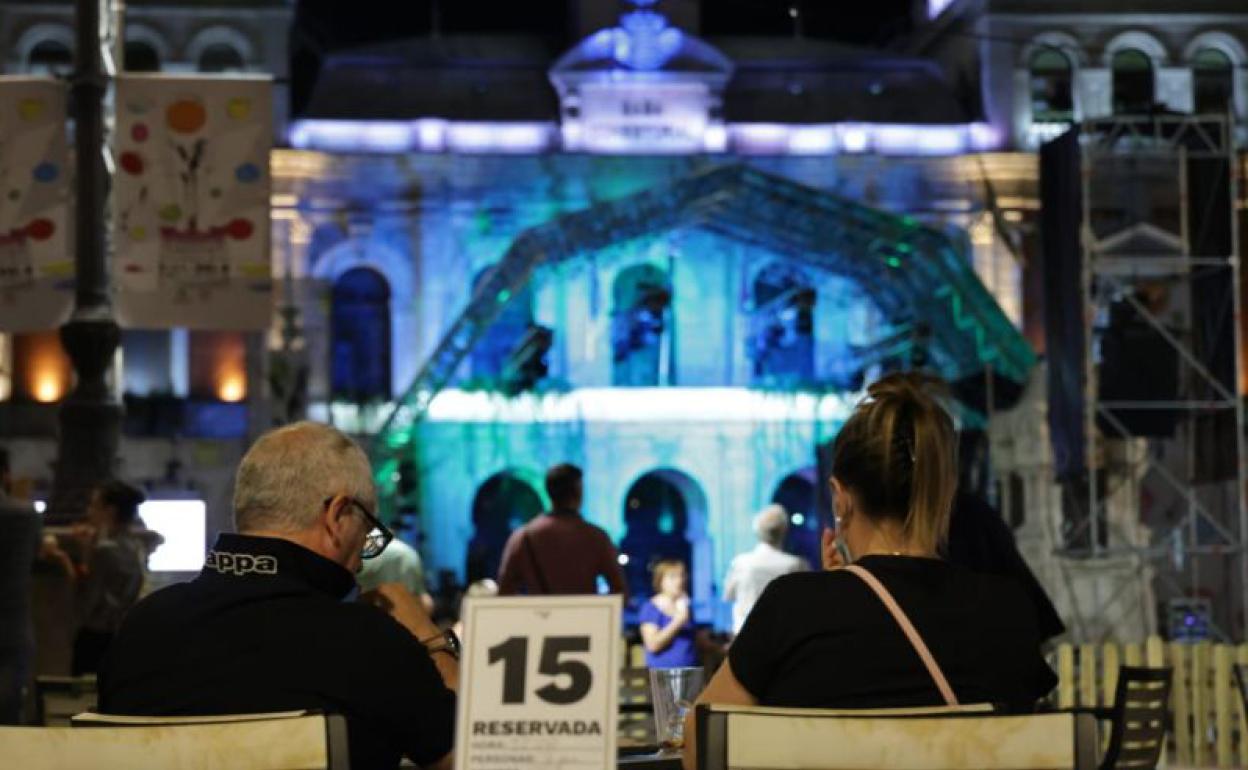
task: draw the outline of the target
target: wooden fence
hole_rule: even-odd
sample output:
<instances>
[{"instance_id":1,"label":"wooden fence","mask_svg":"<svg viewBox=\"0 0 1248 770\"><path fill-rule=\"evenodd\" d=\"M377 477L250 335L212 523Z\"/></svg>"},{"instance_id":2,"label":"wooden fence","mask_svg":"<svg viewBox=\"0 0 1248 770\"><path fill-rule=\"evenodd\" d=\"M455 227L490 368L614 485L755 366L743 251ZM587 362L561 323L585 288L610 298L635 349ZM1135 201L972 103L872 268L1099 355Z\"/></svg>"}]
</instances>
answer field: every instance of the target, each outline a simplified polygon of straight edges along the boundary
<instances>
[{"instance_id":1,"label":"wooden fence","mask_svg":"<svg viewBox=\"0 0 1248 770\"><path fill-rule=\"evenodd\" d=\"M1113 704L1119 666L1171 666L1174 671L1171 700L1170 746L1172 759L1179 765L1193 767L1248 767L1248 725L1234 675L1233 663L1248 663L1248 644L1237 646L1208 643L1166 643L1158 637L1151 637L1145 643L1062 645L1057 650L1058 687L1056 704L1061 708L1080 706L1109 706Z\"/></svg>"}]
</instances>

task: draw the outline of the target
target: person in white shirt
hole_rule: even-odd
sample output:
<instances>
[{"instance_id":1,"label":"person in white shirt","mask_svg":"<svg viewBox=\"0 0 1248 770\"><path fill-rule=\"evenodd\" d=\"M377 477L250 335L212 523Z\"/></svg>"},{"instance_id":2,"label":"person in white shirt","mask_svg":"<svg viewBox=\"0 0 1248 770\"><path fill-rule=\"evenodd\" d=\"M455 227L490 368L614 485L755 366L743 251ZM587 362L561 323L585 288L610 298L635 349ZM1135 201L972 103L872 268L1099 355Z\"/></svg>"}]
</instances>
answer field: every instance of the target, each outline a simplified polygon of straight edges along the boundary
<instances>
[{"instance_id":1,"label":"person in white shirt","mask_svg":"<svg viewBox=\"0 0 1248 770\"><path fill-rule=\"evenodd\" d=\"M768 584L780 576L809 569L807 562L800 557L786 553L781 549L788 531L789 516L785 508L778 504L770 504L758 513L753 522L754 530L759 542L752 550L738 555L732 561L725 582L724 599L733 602L733 634L738 633L753 606Z\"/></svg>"}]
</instances>

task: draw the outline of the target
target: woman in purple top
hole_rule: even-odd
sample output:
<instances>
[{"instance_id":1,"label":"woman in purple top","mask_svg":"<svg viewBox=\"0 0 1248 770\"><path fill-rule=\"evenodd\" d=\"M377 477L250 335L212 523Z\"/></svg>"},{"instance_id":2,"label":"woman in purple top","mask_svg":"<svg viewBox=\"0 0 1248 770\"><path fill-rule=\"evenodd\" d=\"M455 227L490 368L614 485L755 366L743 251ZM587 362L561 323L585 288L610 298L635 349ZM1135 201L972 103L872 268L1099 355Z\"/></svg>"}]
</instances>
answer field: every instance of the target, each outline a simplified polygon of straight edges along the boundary
<instances>
[{"instance_id":1,"label":"woman in purple top","mask_svg":"<svg viewBox=\"0 0 1248 770\"><path fill-rule=\"evenodd\" d=\"M640 615L640 629L645 651L646 664L650 668L696 667L700 665L696 632L692 621L686 587L686 569L682 562L675 560L662 560L653 567L653 584L657 594L643 605Z\"/></svg>"}]
</instances>

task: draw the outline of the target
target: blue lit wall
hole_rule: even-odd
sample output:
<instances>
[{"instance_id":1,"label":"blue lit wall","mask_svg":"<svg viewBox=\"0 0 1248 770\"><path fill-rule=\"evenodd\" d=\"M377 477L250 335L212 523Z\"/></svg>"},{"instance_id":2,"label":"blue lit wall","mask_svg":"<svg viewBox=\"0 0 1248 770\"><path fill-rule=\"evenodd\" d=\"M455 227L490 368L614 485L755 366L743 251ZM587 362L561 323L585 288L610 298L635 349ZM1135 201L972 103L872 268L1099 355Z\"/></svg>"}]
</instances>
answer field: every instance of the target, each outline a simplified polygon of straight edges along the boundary
<instances>
[{"instance_id":1,"label":"blue lit wall","mask_svg":"<svg viewBox=\"0 0 1248 770\"><path fill-rule=\"evenodd\" d=\"M391 282L393 391L400 394L469 298L474 279L501 257L518 232L556 216L687 174L709 161L698 157L490 156L419 155L400 157L335 157L323 177L300 182L297 211L311 234L301 259L304 318L313 370L312 402L327 400L328 378L319 370L328 357L328 299L332 283L354 267L371 266ZM695 596L705 600L718 585L732 555L753 545L750 516L769 500L785 476L813 465L816 444L835 435L836 419L756 423L743 416L716 424L670 421L426 422L418 434L426 557L431 570L451 569L462 575L473 528L471 510L475 491L493 474L511 469L539 484L543 469L556 462L573 461L586 469L587 516L622 539L626 491L645 472L666 468L688 494ZM670 272L672 299L666 335L671 348L663 382L681 387L750 387L753 369L749 351L754 278L779 256L757 246L694 228L619 243L563 265L539 269L531 285L533 320L555 330L549 357L550 383L563 388L609 387L612 381L611 313L613 284L621 271L645 263ZM861 157L755 158L761 168L892 211L914 213L929 220L938 162ZM816 380L843 380L847 346L867 343L887 333L875 308L852 281L808 270L817 299L814 309ZM471 385L472 363L465 361L458 385ZM723 612L704 600L700 617Z\"/></svg>"},{"instance_id":2,"label":"blue lit wall","mask_svg":"<svg viewBox=\"0 0 1248 770\"><path fill-rule=\"evenodd\" d=\"M547 466L564 461L578 463L585 471L585 517L605 528L619 542L625 535L624 515L629 487L645 473L664 469L676 478L689 510L689 536L693 543L692 590L699 603L699 618L728 622L726 611L707 599L719 588L732 555L752 547L751 517L770 500L785 476L813 465L815 443L833 436L840 422L755 423L747 420L717 424L668 422L598 423L427 423L420 428L419 451L424 493L426 549L432 568L462 570L473 526L469 513L478 487L496 472L513 471L540 485L541 474Z\"/></svg>"}]
</instances>

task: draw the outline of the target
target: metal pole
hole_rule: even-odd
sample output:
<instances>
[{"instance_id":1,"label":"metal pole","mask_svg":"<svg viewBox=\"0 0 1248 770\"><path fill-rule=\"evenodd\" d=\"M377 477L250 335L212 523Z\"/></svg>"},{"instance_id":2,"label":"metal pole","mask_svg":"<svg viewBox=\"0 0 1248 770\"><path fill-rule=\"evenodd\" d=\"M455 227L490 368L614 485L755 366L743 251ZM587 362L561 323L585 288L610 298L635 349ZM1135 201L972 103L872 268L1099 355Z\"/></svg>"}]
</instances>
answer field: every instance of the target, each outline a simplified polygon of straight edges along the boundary
<instances>
[{"instance_id":1,"label":"metal pole","mask_svg":"<svg viewBox=\"0 0 1248 770\"><path fill-rule=\"evenodd\" d=\"M1083 257L1081 269L1085 339L1084 344L1084 393L1085 465L1088 475L1088 503L1087 520L1090 536L1090 550L1093 555L1100 554L1099 531L1100 505L1097 474L1097 455L1099 444L1097 437L1098 388L1094 356L1094 337L1096 322L1095 267L1092 262L1096 257L1091 219L1093 186L1092 181L1097 155L1096 147L1089 142L1081 152L1082 199L1083 219L1080 232Z\"/></svg>"},{"instance_id":2,"label":"metal pole","mask_svg":"<svg viewBox=\"0 0 1248 770\"><path fill-rule=\"evenodd\" d=\"M1192 284L1195 279L1190 262L1192 255L1187 147L1179 146L1177 158L1179 189L1180 234L1182 242L1181 256L1186 264L1183 275L1188 291L1188 301L1184 303L1183 318L1183 332L1185 343L1173 338L1160 322L1156 321L1137 300L1131 299L1138 313L1151 323L1180 355L1178 379L1181 390L1189 395L1194 392L1193 371L1208 380L1221 395L1229 397L1216 378L1198 361L1194 350L1189 349L1195 338ZM1199 596L1200 556L1192 550L1200 546L1199 537L1198 504L1195 493L1195 483L1197 468L1197 443L1200 435L1195 412L1188 411L1181 415L1182 422L1175 434L1184 438L1185 447L1188 536L1189 540L1184 557L1184 566L1189 570L1188 599Z\"/></svg>"},{"instance_id":3,"label":"metal pole","mask_svg":"<svg viewBox=\"0 0 1248 770\"><path fill-rule=\"evenodd\" d=\"M101 23L112 18L110 0L76 0L76 51L71 93L75 114L76 211L75 250L76 279L75 310L59 334L76 373L76 384L59 412L60 427L52 493L48 513L52 523L73 519L83 512L89 493L96 484L114 474L120 434L122 410L108 386L108 376L120 338L120 330L114 320L109 296L108 251L106 209L109 185L109 167L106 160L104 100L112 77L112 56L105 51Z\"/></svg>"},{"instance_id":4,"label":"metal pole","mask_svg":"<svg viewBox=\"0 0 1248 770\"><path fill-rule=\"evenodd\" d=\"M1245 439L1245 412L1242 391L1245 380L1245 363L1243 359L1244 332L1243 327L1243 283L1239 223L1239 212L1236 207L1239 197L1239 171L1233 139L1233 124L1227 119L1226 161L1229 165L1228 172L1231 237L1231 252L1229 260L1232 272L1233 287L1234 345L1236 381L1234 385L1236 417L1236 442L1238 457L1238 473L1235 499L1238 506L1240 581L1242 619L1241 642L1248 642L1248 498L1248 446Z\"/></svg>"}]
</instances>

